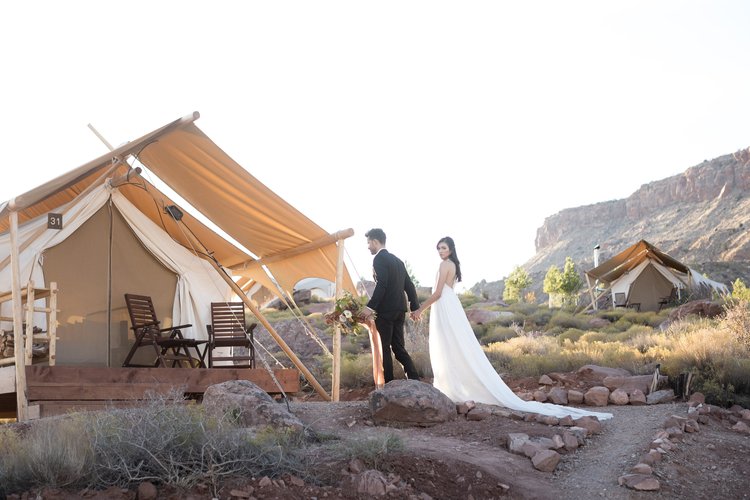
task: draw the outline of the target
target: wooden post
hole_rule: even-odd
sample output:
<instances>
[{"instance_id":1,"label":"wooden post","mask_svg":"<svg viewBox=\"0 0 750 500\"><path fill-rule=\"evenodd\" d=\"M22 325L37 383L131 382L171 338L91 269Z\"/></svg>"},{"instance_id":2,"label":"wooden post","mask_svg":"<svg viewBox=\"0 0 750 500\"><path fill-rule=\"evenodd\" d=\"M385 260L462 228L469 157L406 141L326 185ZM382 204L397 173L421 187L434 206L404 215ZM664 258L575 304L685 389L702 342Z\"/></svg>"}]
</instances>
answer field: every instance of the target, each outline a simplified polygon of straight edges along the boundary
<instances>
[{"instance_id":1,"label":"wooden post","mask_svg":"<svg viewBox=\"0 0 750 500\"><path fill-rule=\"evenodd\" d=\"M337 402L340 400L340 382L341 360L341 329L339 323L334 323L333 348L332 379L332 401ZM337 260L335 288L335 299L340 299L343 294L343 283L344 239L337 240Z\"/></svg>"},{"instance_id":2,"label":"wooden post","mask_svg":"<svg viewBox=\"0 0 750 500\"><path fill-rule=\"evenodd\" d=\"M33 356L33 330L34 308L34 301L35 293L33 280L30 280L27 286L26 307L26 325L24 350L25 354L25 365L29 366L32 364Z\"/></svg>"},{"instance_id":3,"label":"wooden post","mask_svg":"<svg viewBox=\"0 0 750 500\"><path fill-rule=\"evenodd\" d=\"M9 202L10 236L10 251L12 282L12 300L14 335L14 349L16 384L17 408L17 420L21 422L27 420L26 377L23 350L22 300L20 284L20 271L18 245L18 215L15 209L15 199Z\"/></svg>"},{"instance_id":4,"label":"wooden post","mask_svg":"<svg viewBox=\"0 0 750 500\"><path fill-rule=\"evenodd\" d=\"M57 297L58 291L56 282L52 282L49 284L50 290L50 294L48 304L49 309L48 324L47 328L49 341L48 346L49 366L55 366L56 360L56 342L57 338L56 334L57 324Z\"/></svg>"}]
</instances>

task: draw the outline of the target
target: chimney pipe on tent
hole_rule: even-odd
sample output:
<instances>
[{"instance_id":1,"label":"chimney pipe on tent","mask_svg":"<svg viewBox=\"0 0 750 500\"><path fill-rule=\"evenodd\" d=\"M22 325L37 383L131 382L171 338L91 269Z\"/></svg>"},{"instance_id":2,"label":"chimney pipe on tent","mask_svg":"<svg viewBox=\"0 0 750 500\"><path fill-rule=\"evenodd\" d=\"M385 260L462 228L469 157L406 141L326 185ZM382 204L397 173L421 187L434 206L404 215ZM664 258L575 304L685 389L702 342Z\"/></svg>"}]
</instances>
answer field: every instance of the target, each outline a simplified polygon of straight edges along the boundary
<instances>
[{"instance_id":1,"label":"chimney pipe on tent","mask_svg":"<svg viewBox=\"0 0 750 500\"><path fill-rule=\"evenodd\" d=\"M594 264L594 268L598 267L599 263L599 255L600 245L598 244L594 247L593 258Z\"/></svg>"}]
</instances>

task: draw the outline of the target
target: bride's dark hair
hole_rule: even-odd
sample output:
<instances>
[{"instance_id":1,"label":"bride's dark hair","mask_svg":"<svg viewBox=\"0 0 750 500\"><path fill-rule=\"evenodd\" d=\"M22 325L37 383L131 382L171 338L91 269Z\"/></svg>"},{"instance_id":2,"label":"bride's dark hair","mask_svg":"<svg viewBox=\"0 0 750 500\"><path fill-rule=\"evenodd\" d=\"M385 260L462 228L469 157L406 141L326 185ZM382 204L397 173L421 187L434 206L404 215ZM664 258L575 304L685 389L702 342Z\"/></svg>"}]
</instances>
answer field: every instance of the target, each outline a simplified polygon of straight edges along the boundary
<instances>
[{"instance_id":1,"label":"bride's dark hair","mask_svg":"<svg viewBox=\"0 0 750 500\"><path fill-rule=\"evenodd\" d=\"M441 243L445 243L448 247L450 252L449 259L455 264L456 268L456 281L459 282L461 281L461 276L460 263L458 258L456 254L455 244L452 238L447 236L440 239L435 247L438 247Z\"/></svg>"}]
</instances>

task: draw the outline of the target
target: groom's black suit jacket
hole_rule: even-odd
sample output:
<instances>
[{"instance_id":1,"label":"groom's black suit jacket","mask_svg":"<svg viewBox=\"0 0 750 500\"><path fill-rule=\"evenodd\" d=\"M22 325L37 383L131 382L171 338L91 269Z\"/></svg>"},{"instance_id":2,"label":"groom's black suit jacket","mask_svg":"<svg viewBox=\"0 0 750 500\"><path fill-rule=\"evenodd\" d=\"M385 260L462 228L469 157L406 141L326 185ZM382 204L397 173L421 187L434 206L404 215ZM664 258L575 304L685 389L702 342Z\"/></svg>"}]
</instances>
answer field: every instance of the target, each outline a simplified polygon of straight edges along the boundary
<instances>
[{"instance_id":1,"label":"groom's black suit jacket","mask_svg":"<svg viewBox=\"0 0 750 500\"><path fill-rule=\"evenodd\" d=\"M378 252L373 261L376 284L373 294L367 306L376 311L382 319L394 319L399 314L404 314L408 310L406 301L407 295L412 311L417 310L420 306L417 296L415 287L406 270L404 263L394 255L389 253L385 248Z\"/></svg>"}]
</instances>

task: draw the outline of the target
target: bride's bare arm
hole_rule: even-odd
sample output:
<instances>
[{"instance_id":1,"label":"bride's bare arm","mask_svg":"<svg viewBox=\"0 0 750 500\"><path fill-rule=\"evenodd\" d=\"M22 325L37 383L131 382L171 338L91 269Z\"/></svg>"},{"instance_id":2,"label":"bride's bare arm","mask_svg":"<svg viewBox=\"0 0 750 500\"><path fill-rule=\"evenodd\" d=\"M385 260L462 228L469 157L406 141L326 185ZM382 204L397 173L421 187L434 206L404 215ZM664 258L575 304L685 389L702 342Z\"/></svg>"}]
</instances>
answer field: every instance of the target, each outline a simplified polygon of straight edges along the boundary
<instances>
[{"instance_id":1,"label":"bride's bare arm","mask_svg":"<svg viewBox=\"0 0 750 500\"><path fill-rule=\"evenodd\" d=\"M414 313L417 318L436 301L441 297L443 288L447 281L451 268L454 264L447 260L440 263L437 283L434 291L430 297L422 303L418 310Z\"/></svg>"}]
</instances>

